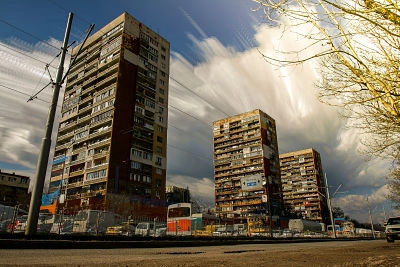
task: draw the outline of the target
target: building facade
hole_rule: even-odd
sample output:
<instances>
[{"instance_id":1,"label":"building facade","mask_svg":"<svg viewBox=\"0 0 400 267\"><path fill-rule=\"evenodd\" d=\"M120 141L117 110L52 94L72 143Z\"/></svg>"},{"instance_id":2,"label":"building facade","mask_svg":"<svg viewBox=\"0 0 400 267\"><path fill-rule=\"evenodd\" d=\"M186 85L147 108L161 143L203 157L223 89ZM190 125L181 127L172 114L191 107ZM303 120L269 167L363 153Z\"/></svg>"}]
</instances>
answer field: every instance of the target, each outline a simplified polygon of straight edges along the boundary
<instances>
[{"instance_id":1,"label":"building facade","mask_svg":"<svg viewBox=\"0 0 400 267\"><path fill-rule=\"evenodd\" d=\"M216 213L220 218L244 220L249 216L253 214L280 215L282 201L278 147L275 120L259 109L213 122L214 157L214 172Z\"/></svg>"},{"instance_id":2,"label":"building facade","mask_svg":"<svg viewBox=\"0 0 400 267\"><path fill-rule=\"evenodd\" d=\"M182 188L175 186L166 186L166 200L168 204L181 203L191 203L190 190L187 188Z\"/></svg>"},{"instance_id":3,"label":"building facade","mask_svg":"<svg viewBox=\"0 0 400 267\"><path fill-rule=\"evenodd\" d=\"M28 193L30 178L26 176L20 175L13 173L2 172L0 169L0 204L10 206L20 205L20 208L27 210L30 202L30 198L31 194Z\"/></svg>"},{"instance_id":4,"label":"building facade","mask_svg":"<svg viewBox=\"0 0 400 267\"><path fill-rule=\"evenodd\" d=\"M124 13L89 37L87 41L73 49L70 69L67 79L51 174L50 192L60 188L61 206L71 213L83 208L112 210L121 213L129 213L152 212L142 205L158 206L165 200L167 123L168 113L168 91L170 46L169 42L127 13Z\"/></svg>"},{"instance_id":5,"label":"building facade","mask_svg":"<svg viewBox=\"0 0 400 267\"><path fill-rule=\"evenodd\" d=\"M329 217L326 195L326 190L320 154L312 148L308 149L281 154L279 154L281 170L281 177L284 203L286 210L300 218L322 222L326 222Z\"/></svg>"}]
</instances>

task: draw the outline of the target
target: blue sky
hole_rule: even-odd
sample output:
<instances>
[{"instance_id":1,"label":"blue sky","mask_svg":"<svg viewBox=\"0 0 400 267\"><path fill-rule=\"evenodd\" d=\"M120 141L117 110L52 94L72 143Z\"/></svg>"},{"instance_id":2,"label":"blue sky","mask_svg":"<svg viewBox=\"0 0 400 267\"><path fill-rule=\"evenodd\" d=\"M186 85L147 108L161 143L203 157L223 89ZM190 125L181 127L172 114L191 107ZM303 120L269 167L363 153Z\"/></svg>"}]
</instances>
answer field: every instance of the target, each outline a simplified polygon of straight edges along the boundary
<instances>
[{"instance_id":1,"label":"blue sky","mask_svg":"<svg viewBox=\"0 0 400 267\"><path fill-rule=\"evenodd\" d=\"M188 32L198 38L202 38L204 34L208 36L218 36L219 41L226 45L232 46L239 50L244 50L242 42L251 42L251 40L239 40L239 38L245 38L244 31L250 39L254 32L253 23L256 19L263 20L262 14L251 11L258 6L247 0L239 0L235 1L223 0L214 1L158 0L136 1L117 0L112 2L106 1L75 1L39 0L40 1L19 0L4 2L0 11L1 19L43 40L51 37L62 40L69 11L75 13L71 37L79 40L83 38L85 30L94 22L96 31L123 12L126 11L170 41L172 49L181 53L191 60L197 60L193 52L193 44L187 36ZM0 39L16 35L28 41L35 39L1 23Z\"/></svg>"},{"instance_id":2,"label":"blue sky","mask_svg":"<svg viewBox=\"0 0 400 267\"><path fill-rule=\"evenodd\" d=\"M81 41L89 25L94 23L97 30L125 11L156 31L171 43L171 50L169 111L167 183L190 188L194 197L213 203L212 121L259 108L276 119L279 151L283 153L312 147L321 154L323 166L333 190L340 184L344 184L334 200L334 204L342 207L348 215L362 221L368 221L367 194L374 214L374 220L382 222L384 205L388 214L392 211L385 197L387 192L385 178L389 163L379 159L368 161L358 152L361 146L360 132L346 127L346 121L339 118L337 110L318 102L314 82L319 79L318 64L311 62L292 68L279 68L270 65L262 59L260 52L276 56L276 49L293 50L305 42L292 34L282 34L282 29L267 26L262 11L251 11L257 7L251 0L183 0L103 1L16 0L3 2L0 11L0 112L0 169L7 171L13 171L34 177L38 153L48 111L48 105L51 95L51 88L45 88L35 101L25 102L29 97L48 83L49 77L43 66L47 63L57 67L58 61L54 59L63 38L69 11L74 13L70 41ZM53 78L56 69L50 68Z\"/></svg>"}]
</instances>

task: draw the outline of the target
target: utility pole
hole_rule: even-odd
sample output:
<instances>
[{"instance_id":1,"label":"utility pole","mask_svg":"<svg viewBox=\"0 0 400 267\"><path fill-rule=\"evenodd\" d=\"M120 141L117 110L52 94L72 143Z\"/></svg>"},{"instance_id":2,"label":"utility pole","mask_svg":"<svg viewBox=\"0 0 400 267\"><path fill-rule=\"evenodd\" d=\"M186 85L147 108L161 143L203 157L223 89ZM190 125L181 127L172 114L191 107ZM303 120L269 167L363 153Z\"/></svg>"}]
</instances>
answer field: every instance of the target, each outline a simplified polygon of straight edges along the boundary
<instances>
[{"instance_id":1,"label":"utility pole","mask_svg":"<svg viewBox=\"0 0 400 267\"><path fill-rule=\"evenodd\" d=\"M370 221L372 234L372 235L375 240L375 233L373 223L372 217L371 210L368 198L368 196L366 197L368 209Z\"/></svg>"},{"instance_id":2,"label":"utility pole","mask_svg":"<svg viewBox=\"0 0 400 267\"><path fill-rule=\"evenodd\" d=\"M387 222L387 217L386 210L384 204L383 205L384 219L384 223Z\"/></svg>"},{"instance_id":3,"label":"utility pole","mask_svg":"<svg viewBox=\"0 0 400 267\"><path fill-rule=\"evenodd\" d=\"M328 179L326 173L325 174L325 181L327 194L327 198L328 206L330 214L332 229L333 234L333 238L336 238L336 231L334 221L332 209L331 199L330 194L328 182Z\"/></svg>"},{"instance_id":4,"label":"utility pole","mask_svg":"<svg viewBox=\"0 0 400 267\"><path fill-rule=\"evenodd\" d=\"M25 235L28 236L36 234L37 230L37 226L43 191L49 155L51 144L51 138L56 110L60 90L62 81L64 61L68 46L68 42L73 18L73 13L69 13L68 21L64 38L60 60L55 83L54 84L54 88L52 100L49 111L45 132L45 137L42 139L41 148L37 165L36 174L36 179L34 184L30 203L27 223L27 227L25 231Z\"/></svg>"}]
</instances>

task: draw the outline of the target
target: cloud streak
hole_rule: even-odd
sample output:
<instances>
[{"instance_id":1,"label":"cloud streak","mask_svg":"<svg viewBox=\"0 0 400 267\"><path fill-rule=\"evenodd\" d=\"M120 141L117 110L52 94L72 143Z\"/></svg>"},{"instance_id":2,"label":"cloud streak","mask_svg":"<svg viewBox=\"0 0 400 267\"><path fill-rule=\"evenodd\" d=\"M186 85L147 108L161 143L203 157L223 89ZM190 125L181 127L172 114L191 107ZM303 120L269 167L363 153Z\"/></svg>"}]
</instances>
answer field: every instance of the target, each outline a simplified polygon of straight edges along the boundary
<instances>
[{"instance_id":1,"label":"cloud streak","mask_svg":"<svg viewBox=\"0 0 400 267\"><path fill-rule=\"evenodd\" d=\"M226 47L214 37L199 40L189 35L203 60L202 64L192 65L176 52L171 59L171 76L180 81L201 97L201 99L173 81L170 82L170 105L189 113L210 124L216 120L258 108L266 112L276 120L277 126L279 152L283 153L312 147L321 153L324 170L328 175L333 192L341 182L347 194L338 194L336 203L342 207L346 213L362 221L366 220L367 203L361 200L368 195L379 205L384 205L386 200L383 195L385 183L386 162L379 160L366 161L358 152L360 144L357 130L346 128L346 120L341 120L336 109L321 103L317 100L317 93L314 83L320 79L317 62L307 62L298 67L277 68L264 60L259 51L276 53L272 43L289 50L294 50L299 41L296 35L287 35L282 38L280 29L263 26L257 28L255 38L257 45L244 51L238 52L231 47ZM204 193L201 197L213 200L214 191L209 185L213 181L212 166L187 155L182 151L168 149L168 180L176 185L185 185L179 173L184 173L186 181L192 181L188 188ZM212 155L212 132L206 125L188 121L184 113L172 112L169 121L173 125L184 125L193 133L204 135L203 140L209 140L208 145L202 150L198 149L197 139L190 136L183 137L170 131L168 142L186 150L194 151L202 155ZM376 216L375 221L383 222L383 215L380 211ZM352 204L352 198L360 200L356 210ZM199 190L203 182L206 190ZM189 170L183 166L190 166Z\"/></svg>"},{"instance_id":2,"label":"cloud streak","mask_svg":"<svg viewBox=\"0 0 400 267\"><path fill-rule=\"evenodd\" d=\"M263 58L259 51L275 53L275 47L295 48L299 41L295 35L289 35L282 38L280 29L263 26L256 27L251 47L238 52L234 48L223 44L215 37L207 37L196 22L202 40L187 34L197 52L196 57L203 59L201 63L194 64L176 51L171 52L170 68L169 113L167 175L167 184L190 188L193 197L212 204L214 199L213 166L212 122L223 118L259 108L274 118L277 124L278 144L280 153L288 152L312 147L321 153L323 167L329 178L329 183L333 188L342 182L344 194L338 194L333 201L352 217L365 221L368 209L365 197L369 195L370 204L376 207L384 205L386 191L384 178L387 164L379 160L367 161L358 154L359 141L357 131L345 128L346 122L340 119L335 109L318 102L314 84L319 78L316 62L307 62L301 66L289 68L277 68L267 63ZM0 86L2 97L0 104L0 160L3 169L16 163L21 165L18 171L26 173L33 177L49 104L38 100L27 103L25 94L32 95L49 81L49 77L43 74L44 66L43 62L50 62L58 52L38 44L26 44L15 39L7 43L0 43L0 77L1 85L11 88L18 89L19 93ZM46 101L50 101L51 89L46 89L39 97ZM376 209L377 215L373 221L382 221L383 214ZM48 40L53 43L62 43L55 40Z\"/></svg>"}]
</instances>

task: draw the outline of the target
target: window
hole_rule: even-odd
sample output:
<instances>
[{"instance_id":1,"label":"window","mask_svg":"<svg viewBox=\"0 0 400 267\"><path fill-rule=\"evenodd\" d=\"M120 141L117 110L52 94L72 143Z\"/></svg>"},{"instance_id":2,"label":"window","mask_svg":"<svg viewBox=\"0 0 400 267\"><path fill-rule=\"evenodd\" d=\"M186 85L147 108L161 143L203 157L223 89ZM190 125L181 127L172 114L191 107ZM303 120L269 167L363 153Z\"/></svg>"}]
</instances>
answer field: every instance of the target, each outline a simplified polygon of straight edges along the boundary
<instances>
[{"instance_id":1,"label":"window","mask_svg":"<svg viewBox=\"0 0 400 267\"><path fill-rule=\"evenodd\" d=\"M156 161L156 165L159 165L159 167L162 163L162 158L161 157L157 157Z\"/></svg>"},{"instance_id":2,"label":"window","mask_svg":"<svg viewBox=\"0 0 400 267\"><path fill-rule=\"evenodd\" d=\"M155 102L154 102L150 100L146 99L145 101L145 105L149 107L154 109L155 107Z\"/></svg>"},{"instance_id":3,"label":"window","mask_svg":"<svg viewBox=\"0 0 400 267\"><path fill-rule=\"evenodd\" d=\"M110 110L106 112L96 116L91 119L91 123L94 123L102 120L112 116L112 110Z\"/></svg>"},{"instance_id":4,"label":"window","mask_svg":"<svg viewBox=\"0 0 400 267\"><path fill-rule=\"evenodd\" d=\"M135 110L137 113L144 114L144 109L138 106L137 107L136 105Z\"/></svg>"},{"instance_id":5,"label":"window","mask_svg":"<svg viewBox=\"0 0 400 267\"><path fill-rule=\"evenodd\" d=\"M160 88L159 89L160 94L164 95L165 93L164 89Z\"/></svg>"},{"instance_id":6,"label":"window","mask_svg":"<svg viewBox=\"0 0 400 267\"><path fill-rule=\"evenodd\" d=\"M142 157L142 151L136 149L132 149L132 154L133 156Z\"/></svg>"},{"instance_id":7,"label":"window","mask_svg":"<svg viewBox=\"0 0 400 267\"><path fill-rule=\"evenodd\" d=\"M131 168L136 169L140 169L141 167L141 163L134 161L132 161L131 164Z\"/></svg>"},{"instance_id":8,"label":"window","mask_svg":"<svg viewBox=\"0 0 400 267\"><path fill-rule=\"evenodd\" d=\"M156 151L158 154L162 154L162 147L158 146L156 147Z\"/></svg>"},{"instance_id":9,"label":"window","mask_svg":"<svg viewBox=\"0 0 400 267\"><path fill-rule=\"evenodd\" d=\"M157 142L162 143L163 142L163 138L159 136L157 136Z\"/></svg>"},{"instance_id":10,"label":"window","mask_svg":"<svg viewBox=\"0 0 400 267\"><path fill-rule=\"evenodd\" d=\"M163 104L164 103L164 99L160 97L159 98L159 103Z\"/></svg>"},{"instance_id":11,"label":"window","mask_svg":"<svg viewBox=\"0 0 400 267\"><path fill-rule=\"evenodd\" d=\"M161 133L163 132L163 127L159 126L158 127L158 132Z\"/></svg>"},{"instance_id":12,"label":"window","mask_svg":"<svg viewBox=\"0 0 400 267\"><path fill-rule=\"evenodd\" d=\"M156 168L156 174L157 174L161 175L162 173L162 169L160 168ZM159 186L161 185L161 183L160 179L157 179L156 181L156 185Z\"/></svg>"},{"instance_id":13,"label":"window","mask_svg":"<svg viewBox=\"0 0 400 267\"><path fill-rule=\"evenodd\" d=\"M99 170L99 171L88 173L86 177L86 180L91 180L99 178L106 176L106 170Z\"/></svg>"},{"instance_id":14,"label":"window","mask_svg":"<svg viewBox=\"0 0 400 267\"><path fill-rule=\"evenodd\" d=\"M160 78L159 82L161 85L165 85L165 81L161 79Z\"/></svg>"},{"instance_id":15,"label":"window","mask_svg":"<svg viewBox=\"0 0 400 267\"><path fill-rule=\"evenodd\" d=\"M152 153L144 152L143 153L143 159L152 160Z\"/></svg>"}]
</instances>

